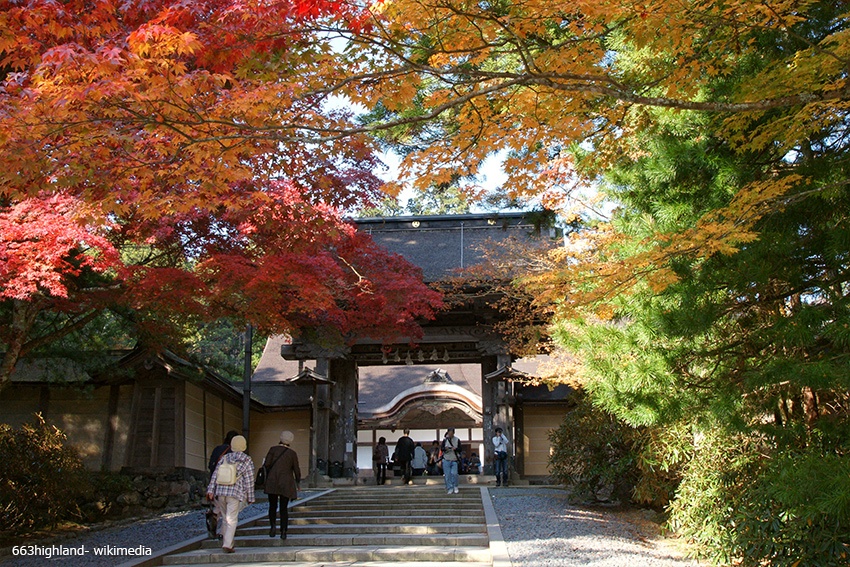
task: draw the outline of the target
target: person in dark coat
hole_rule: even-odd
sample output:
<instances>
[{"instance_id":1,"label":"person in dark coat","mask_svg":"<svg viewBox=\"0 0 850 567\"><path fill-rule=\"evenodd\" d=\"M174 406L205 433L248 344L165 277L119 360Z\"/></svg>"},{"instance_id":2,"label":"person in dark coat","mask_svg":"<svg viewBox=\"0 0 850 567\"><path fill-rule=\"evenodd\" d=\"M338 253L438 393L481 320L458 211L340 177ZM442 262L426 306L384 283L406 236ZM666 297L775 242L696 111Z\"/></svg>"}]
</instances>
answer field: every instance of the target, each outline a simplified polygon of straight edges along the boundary
<instances>
[{"instance_id":1,"label":"person in dark coat","mask_svg":"<svg viewBox=\"0 0 850 567\"><path fill-rule=\"evenodd\" d=\"M403 484L408 484L412 479L412 473L411 462L414 456L415 442L409 437L410 429L404 429L403 436L398 439L396 446L395 453L403 474Z\"/></svg>"},{"instance_id":2,"label":"person in dark coat","mask_svg":"<svg viewBox=\"0 0 850 567\"><path fill-rule=\"evenodd\" d=\"M389 460L389 455L385 437L380 437L373 451L373 468L375 472L376 480L376 484L381 485L385 484L386 479L387 467Z\"/></svg>"},{"instance_id":3,"label":"person in dark coat","mask_svg":"<svg viewBox=\"0 0 850 567\"><path fill-rule=\"evenodd\" d=\"M222 444L217 446L213 449L209 460L208 467L211 476L215 470L219 460L222 455L230 451L230 444L233 438L240 434L236 431L232 430L227 432L227 433Z\"/></svg>"},{"instance_id":4,"label":"person in dark coat","mask_svg":"<svg viewBox=\"0 0 850 567\"><path fill-rule=\"evenodd\" d=\"M297 493L301 477L299 461L296 453L290 446L294 439L294 434L289 431L282 431L279 444L270 448L264 460L264 465L268 466L267 475L264 487L264 491L268 496L269 505L270 537L276 537L276 518L279 505L281 524L280 539L285 540L287 536L288 520L288 505L290 501L297 499Z\"/></svg>"}]
</instances>

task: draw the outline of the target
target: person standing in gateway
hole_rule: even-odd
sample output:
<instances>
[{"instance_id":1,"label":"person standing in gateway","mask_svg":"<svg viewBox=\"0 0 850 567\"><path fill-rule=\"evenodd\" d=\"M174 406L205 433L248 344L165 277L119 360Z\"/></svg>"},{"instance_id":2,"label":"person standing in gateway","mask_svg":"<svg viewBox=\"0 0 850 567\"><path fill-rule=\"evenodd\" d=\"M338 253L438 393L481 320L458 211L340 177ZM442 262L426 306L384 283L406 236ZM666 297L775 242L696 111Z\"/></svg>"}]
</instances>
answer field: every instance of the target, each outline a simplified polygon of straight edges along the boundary
<instances>
[{"instance_id":1,"label":"person standing in gateway","mask_svg":"<svg viewBox=\"0 0 850 567\"><path fill-rule=\"evenodd\" d=\"M270 524L269 537L276 537L276 517L279 504L280 518L280 539L285 540L287 536L288 524L288 505L290 501L297 499L297 492L301 477L300 466L296 452L290 447L294 439L294 434L289 431L283 431L280 435L280 440L278 445L271 447L266 456L264 462L268 467L266 481L264 485L264 492L268 495L269 507L268 515Z\"/></svg>"},{"instance_id":2,"label":"person standing in gateway","mask_svg":"<svg viewBox=\"0 0 850 567\"><path fill-rule=\"evenodd\" d=\"M428 456L420 442L416 442L414 451L414 455L411 464L413 476L421 476L426 472Z\"/></svg>"},{"instance_id":3,"label":"person standing in gateway","mask_svg":"<svg viewBox=\"0 0 850 567\"><path fill-rule=\"evenodd\" d=\"M403 476L403 484L408 484L412 479L412 474L411 461L414 455L415 443L409 436L410 430L406 428L403 431L403 436L399 438L396 444L395 453L402 470Z\"/></svg>"},{"instance_id":4,"label":"person standing in gateway","mask_svg":"<svg viewBox=\"0 0 850 567\"><path fill-rule=\"evenodd\" d=\"M496 478L496 486L508 486L508 450L507 446L509 441L507 437L503 434L502 428L498 427L495 430L495 435L492 439L494 450L494 471Z\"/></svg>"},{"instance_id":5,"label":"person standing in gateway","mask_svg":"<svg viewBox=\"0 0 850 567\"><path fill-rule=\"evenodd\" d=\"M460 440L455 435L455 429L451 427L447 429L441 445L443 455L442 459L445 482L447 494L459 494L458 481L458 474L459 456Z\"/></svg>"}]
</instances>

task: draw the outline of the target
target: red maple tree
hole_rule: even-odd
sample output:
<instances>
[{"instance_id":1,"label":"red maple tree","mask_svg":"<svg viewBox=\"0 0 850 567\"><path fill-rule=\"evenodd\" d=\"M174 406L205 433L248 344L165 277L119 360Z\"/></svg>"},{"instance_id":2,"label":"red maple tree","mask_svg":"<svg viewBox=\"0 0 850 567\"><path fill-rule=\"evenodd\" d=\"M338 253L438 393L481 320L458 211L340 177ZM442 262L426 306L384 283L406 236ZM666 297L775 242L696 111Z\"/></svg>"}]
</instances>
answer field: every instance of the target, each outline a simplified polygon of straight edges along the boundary
<instances>
[{"instance_id":1,"label":"red maple tree","mask_svg":"<svg viewBox=\"0 0 850 567\"><path fill-rule=\"evenodd\" d=\"M62 312L68 316L66 328L68 332L90 320L99 302L111 293L108 286L102 286L102 281L94 283L85 275L104 274L120 265L118 252L105 235L109 230L109 225L92 222L89 207L74 197L58 194L26 199L0 212L0 305L7 307L0 312L8 319L0 328L0 338L6 346L0 365L0 377L8 377L20 355L50 339L47 335L34 340L28 336L38 315L47 310Z\"/></svg>"},{"instance_id":2,"label":"red maple tree","mask_svg":"<svg viewBox=\"0 0 850 567\"><path fill-rule=\"evenodd\" d=\"M0 338L7 347L0 369L0 390L6 383L17 359L50 338L30 336L36 316L47 311L65 310L69 328L81 324L107 306L131 307L141 333L166 342L179 333L180 321L226 317L254 323L262 333L324 329L328 340L343 341L354 336L416 336L416 319L430 316L441 300L422 283L417 269L381 249L343 220L342 212L382 198L372 143L366 137L334 135L354 122L350 110L330 107L321 86L336 72L325 42L318 42L310 24L321 16L355 21L361 16L345 4L322 0L267 2L256 0L127 0L13 1L0 1L0 211L4 216L0 262L0 318Z\"/></svg>"}]
</instances>

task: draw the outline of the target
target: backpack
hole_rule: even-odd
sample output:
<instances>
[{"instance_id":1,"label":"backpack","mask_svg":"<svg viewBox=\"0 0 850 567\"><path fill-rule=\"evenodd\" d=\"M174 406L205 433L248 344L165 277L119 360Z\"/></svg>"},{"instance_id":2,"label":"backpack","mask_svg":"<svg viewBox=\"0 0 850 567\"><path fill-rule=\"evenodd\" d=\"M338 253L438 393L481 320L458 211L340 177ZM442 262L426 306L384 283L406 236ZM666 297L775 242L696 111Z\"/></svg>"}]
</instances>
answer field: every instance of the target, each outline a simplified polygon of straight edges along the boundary
<instances>
[{"instance_id":1,"label":"backpack","mask_svg":"<svg viewBox=\"0 0 850 567\"><path fill-rule=\"evenodd\" d=\"M236 463L225 462L219 464L217 471L216 484L226 486L231 486L236 484L238 477L238 469Z\"/></svg>"}]
</instances>

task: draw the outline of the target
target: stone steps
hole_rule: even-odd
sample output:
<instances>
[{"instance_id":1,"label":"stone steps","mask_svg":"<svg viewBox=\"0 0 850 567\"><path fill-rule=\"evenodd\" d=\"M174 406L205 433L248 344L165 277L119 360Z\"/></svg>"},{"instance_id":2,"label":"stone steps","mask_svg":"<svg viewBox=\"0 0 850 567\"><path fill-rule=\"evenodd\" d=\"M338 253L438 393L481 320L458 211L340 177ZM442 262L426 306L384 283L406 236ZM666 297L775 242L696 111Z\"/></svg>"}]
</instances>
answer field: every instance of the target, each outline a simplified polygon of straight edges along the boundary
<instances>
[{"instance_id":1,"label":"stone steps","mask_svg":"<svg viewBox=\"0 0 850 567\"><path fill-rule=\"evenodd\" d=\"M480 487L462 487L459 494L447 495L441 486L415 485L417 486L339 487L306 501L298 501L290 510L288 537L284 540L269 537L267 517L254 518L238 529L233 554L224 554L217 540L205 540L198 548L166 556L161 564L174 566L260 563L284 567L299 565L303 567L314 566L378 567L382 565L428 567L491 567L493 562Z\"/></svg>"},{"instance_id":2,"label":"stone steps","mask_svg":"<svg viewBox=\"0 0 850 567\"><path fill-rule=\"evenodd\" d=\"M368 533L409 534L446 534L469 533L481 533L481 525L477 523L464 523L398 524L375 523L371 524L351 524L347 523L337 524L294 524L291 520L288 531L289 536L311 534L344 534L353 532L364 534ZM250 536L255 535L266 535L268 531L268 522L258 522L253 526L244 528L239 531L240 535Z\"/></svg>"},{"instance_id":3,"label":"stone steps","mask_svg":"<svg viewBox=\"0 0 850 567\"><path fill-rule=\"evenodd\" d=\"M342 513L338 511L332 511L327 513L319 513L315 512L308 515L290 515L290 525L326 524L331 523L342 524L359 523L441 523L449 521L456 523L483 523L483 516L479 513L464 513L464 515L456 515L441 517L419 511L415 514L399 514L399 512L381 512L370 515L360 511L353 511L349 513Z\"/></svg>"},{"instance_id":4,"label":"stone steps","mask_svg":"<svg viewBox=\"0 0 850 567\"><path fill-rule=\"evenodd\" d=\"M458 498L454 501L420 500L392 505L391 509L383 503L353 501L322 504L307 504L294 509L294 513L303 513L307 512L336 510L343 511L347 510L372 511L390 510L394 511L407 510L439 510L449 512L462 512L466 506L475 504L475 500L466 498Z\"/></svg>"},{"instance_id":5,"label":"stone steps","mask_svg":"<svg viewBox=\"0 0 850 567\"><path fill-rule=\"evenodd\" d=\"M367 487L376 487L375 478L371 474L355 478L346 477L344 478L334 478L324 477L319 480L319 488L360 486ZM495 476L482 474L468 474L459 476L460 485L472 485L495 486ZM411 478L411 484L421 486L444 486L444 477L441 475L427 475ZM393 486L395 487L402 486L402 477L388 476L383 487Z\"/></svg>"},{"instance_id":6,"label":"stone steps","mask_svg":"<svg viewBox=\"0 0 850 567\"><path fill-rule=\"evenodd\" d=\"M399 561L415 562L424 561L431 561L443 564L474 562L487 564L491 559L489 547L446 548L441 546L370 546L332 547L334 546L244 548L240 545L235 554L224 554L219 550L199 549L164 558L163 565L188 565L252 563L259 562L272 562L276 565L291 563L316 562L357 562L380 561L395 563Z\"/></svg>"},{"instance_id":7,"label":"stone steps","mask_svg":"<svg viewBox=\"0 0 850 567\"><path fill-rule=\"evenodd\" d=\"M290 513L290 518L318 516L332 517L337 516L370 516L374 517L393 516L431 516L444 518L477 516L481 514L480 510L471 507L466 502L464 505L455 507L422 505L414 507L406 507L390 508L384 507L360 508L353 506L342 508L337 507L321 509L311 509L299 510L295 507Z\"/></svg>"},{"instance_id":8,"label":"stone steps","mask_svg":"<svg viewBox=\"0 0 850 567\"><path fill-rule=\"evenodd\" d=\"M271 547L279 547L378 546L405 546L414 545L437 546L441 545L458 546L485 546L490 544L486 534L477 533L471 534L408 534L378 533L366 534L346 533L305 535L288 533L287 540L282 540L277 537L272 538L267 535L239 535L239 546L244 548ZM220 549L220 542L209 540L202 544L202 549Z\"/></svg>"}]
</instances>

